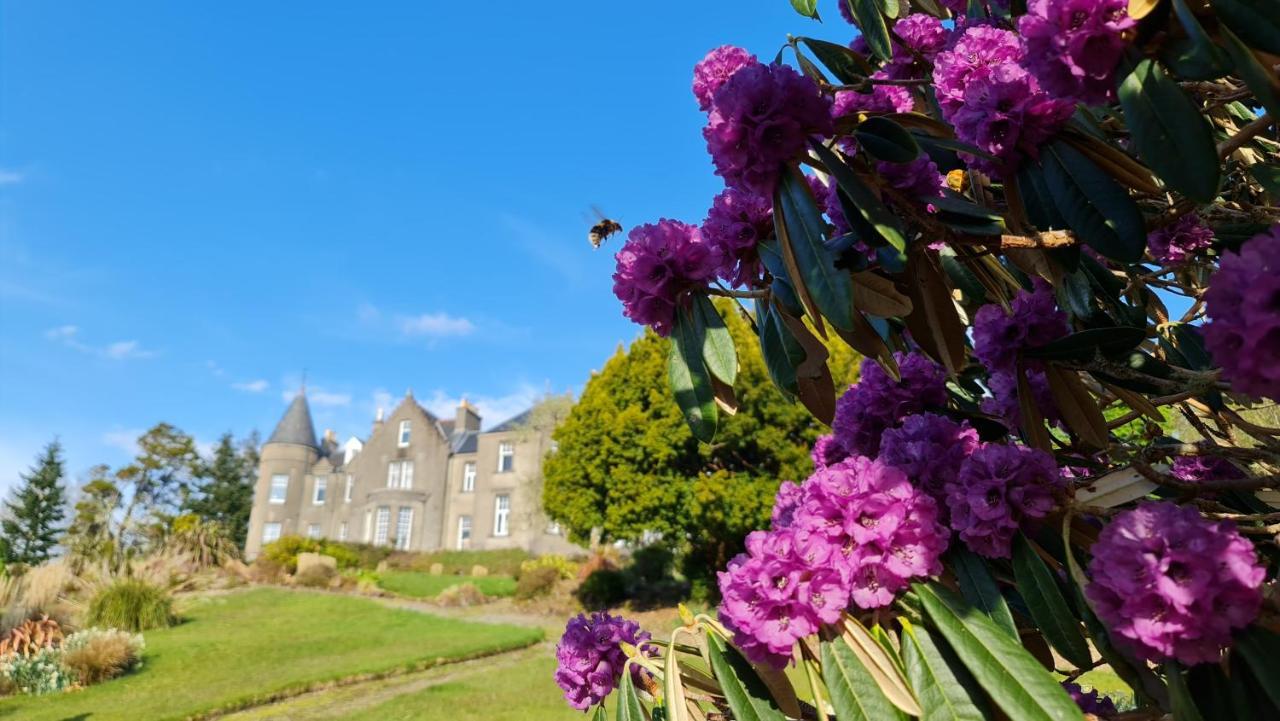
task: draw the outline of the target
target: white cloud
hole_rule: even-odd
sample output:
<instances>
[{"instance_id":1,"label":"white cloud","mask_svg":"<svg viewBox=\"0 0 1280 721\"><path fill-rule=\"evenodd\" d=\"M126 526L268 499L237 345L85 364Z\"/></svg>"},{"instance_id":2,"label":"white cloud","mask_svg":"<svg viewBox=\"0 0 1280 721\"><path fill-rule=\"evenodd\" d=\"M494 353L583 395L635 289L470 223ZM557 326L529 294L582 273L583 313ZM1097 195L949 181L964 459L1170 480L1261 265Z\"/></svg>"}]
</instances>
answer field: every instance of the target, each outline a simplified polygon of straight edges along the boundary
<instances>
[{"instance_id":1,"label":"white cloud","mask_svg":"<svg viewBox=\"0 0 1280 721\"><path fill-rule=\"evenodd\" d=\"M407 337L425 336L430 337L463 336L471 334L475 329L474 323L465 318L451 316L446 313L440 313L428 313L415 316L399 318L399 325L401 333Z\"/></svg>"},{"instance_id":2,"label":"white cloud","mask_svg":"<svg viewBox=\"0 0 1280 721\"><path fill-rule=\"evenodd\" d=\"M546 389L526 383L503 395L469 394L455 396L437 388L429 398L421 400L423 406L442 419L453 418L463 397L479 411L485 428L493 427L529 409L546 395Z\"/></svg>"},{"instance_id":3,"label":"white cloud","mask_svg":"<svg viewBox=\"0 0 1280 721\"><path fill-rule=\"evenodd\" d=\"M251 393L261 393L268 389L270 384L267 380L261 379L256 379L251 381L232 383L231 388Z\"/></svg>"},{"instance_id":4,"label":"white cloud","mask_svg":"<svg viewBox=\"0 0 1280 721\"><path fill-rule=\"evenodd\" d=\"M12 185L21 183L25 179L25 175L19 171L0 168L0 185Z\"/></svg>"},{"instance_id":5,"label":"white cloud","mask_svg":"<svg viewBox=\"0 0 1280 721\"><path fill-rule=\"evenodd\" d=\"M114 342L101 347L88 344L80 340L80 330L77 326L68 324L47 330L44 335L46 339L60 344L79 352L114 360L142 359L153 357L156 352L143 348L137 340L127 340Z\"/></svg>"}]
</instances>

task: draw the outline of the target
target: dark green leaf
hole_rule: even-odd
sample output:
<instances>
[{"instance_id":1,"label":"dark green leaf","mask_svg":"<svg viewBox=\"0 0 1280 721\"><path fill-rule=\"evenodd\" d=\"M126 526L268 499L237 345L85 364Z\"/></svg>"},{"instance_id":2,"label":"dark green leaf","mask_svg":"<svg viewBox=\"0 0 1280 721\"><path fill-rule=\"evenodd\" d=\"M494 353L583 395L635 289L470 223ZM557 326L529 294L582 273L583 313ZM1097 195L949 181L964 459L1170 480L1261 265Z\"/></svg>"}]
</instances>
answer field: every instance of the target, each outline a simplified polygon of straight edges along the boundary
<instances>
[{"instance_id":1,"label":"dark green leaf","mask_svg":"<svg viewBox=\"0 0 1280 721\"><path fill-rule=\"evenodd\" d=\"M1042 360L1069 361L1084 361L1092 359L1099 353L1104 357L1116 357L1137 347L1145 338L1145 329L1136 327L1116 326L1090 329L1073 333L1043 346L1027 349L1024 353L1024 357Z\"/></svg>"},{"instance_id":2,"label":"dark green leaf","mask_svg":"<svg viewBox=\"0 0 1280 721\"><path fill-rule=\"evenodd\" d=\"M1018 632L1011 612L996 582L990 573L985 560L966 549L957 546L951 552L952 565L964 597L972 605L987 614L997 626L1013 638L1018 638Z\"/></svg>"},{"instance_id":3,"label":"dark green leaf","mask_svg":"<svg viewBox=\"0 0 1280 721\"><path fill-rule=\"evenodd\" d=\"M856 208L859 216L875 230L882 242L886 242L901 253L906 254L906 241L897 219L851 169L832 150L815 141L811 145L819 158L839 187ZM882 244L868 239L874 245Z\"/></svg>"},{"instance_id":4,"label":"dark green leaf","mask_svg":"<svg viewBox=\"0 0 1280 721\"><path fill-rule=\"evenodd\" d=\"M808 185L798 171L783 174L775 199L774 223L785 223L785 235L789 239L798 269L814 303L825 318L839 329L849 330L854 327L852 296L852 282L848 273L836 267L832 255L825 245L825 224ZM784 237L784 231L778 231L779 238Z\"/></svg>"},{"instance_id":5,"label":"dark green leaf","mask_svg":"<svg viewBox=\"0 0 1280 721\"><path fill-rule=\"evenodd\" d=\"M887 25L876 0L839 0L847 3L852 15L860 28L873 54L885 62L892 58L892 47Z\"/></svg>"},{"instance_id":6,"label":"dark green leaf","mask_svg":"<svg viewBox=\"0 0 1280 721\"><path fill-rule=\"evenodd\" d=\"M1182 79L1197 80L1209 80L1221 77L1230 71L1231 60L1224 50L1213 42L1184 0L1173 0L1173 7L1178 18L1187 34L1186 38L1177 38L1164 43L1161 48L1161 57L1173 73Z\"/></svg>"},{"instance_id":7,"label":"dark green leaf","mask_svg":"<svg viewBox=\"0 0 1280 721\"><path fill-rule=\"evenodd\" d=\"M694 299L693 314L695 322L703 327L703 358L708 370L721 381L730 386L735 384L738 365L738 359L732 338L719 312L709 297L703 294L695 294Z\"/></svg>"},{"instance_id":8,"label":"dark green leaf","mask_svg":"<svg viewBox=\"0 0 1280 721\"><path fill-rule=\"evenodd\" d=\"M858 84L874 72L874 68L868 63L866 59L846 46L813 38L801 37L797 39L806 45L822 63L842 84Z\"/></svg>"},{"instance_id":9,"label":"dark green leaf","mask_svg":"<svg viewBox=\"0 0 1280 721\"><path fill-rule=\"evenodd\" d=\"M756 300L756 319L760 340L762 356L771 379L776 387L790 398L797 393L796 367L805 360L806 355L804 349L785 327L775 310L762 301Z\"/></svg>"},{"instance_id":10,"label":"dark green leaf","mask_svg":"<svg viewBox=\"0 0 1280 721\"><path fill-rule=\"evenodd\" d=\"M669 378L674 396L695 438L709 443L715 435L718 422L718 415L711 378L703 359L704 334L688 309L679 308L676 313L671 339L669 359Z\"/></svg>"},{"instance_id":11,"label":"dark green leaf","mask_svg":"<svg viewBox=\"0 0 1280 721\"><path fill-rule=\"evenodd\" d=\"M980 304L985 303L987 291L975 274L956 257L954 251L946 247L939 255L942 267L950 279L953 286L962 291L965 303Z\"/></svg>"},{"instance_id":12,"label":"dark green leaf","mask_svg":"<svg viewBox=\"0 0 1280 721\"><path fill-rule=\"evenodd\" d=\"M1191 695L1184 672L1179 664L1173 661L1169 661L1164 664L1165 676L1168 686L1174 721L1204 721Z\"/></svg>"},{"instance_id":13,"label":"dark green leaf","mask_svg":"<svg viewBox=\"0 0 1280 721\"><path fill-rule=\"evenodd\" d=\"M1078 668L1083 669L1089 668L1091 659L1089 648L1082 634L1079 622L1072 614L1053 574L1023 535L1019 534L1015 542L1013 564L1017 586L1027 606L1032 618L1045 637L1064 658Z\"/></svg>"},{"instance_id":14,"label":"dark green leaf","mask_svg":"<svg viewBox=\"0 0 1280 721\"><path fill-rule=\"evenodd\" d=\"M791 5L797 12L803 16L814 19L819 19L817 8L817 0L791 0Z\"/></svg>"},{"instance_id":15,"label":"dark green leaf","mask_svg":"<svg viewBox=\"0 0 1280 721\"><path fill-rule=\"evenodd\" d=\"M993 154L976 146L951 138L942 138L917 132L912 134L916 137L918 143L923 146L940 148L953 152L960 152L993 161L999 160Z\"/></svg>"},{"instance_id":16,"label":"dark green leaf","mask_svg":"<svg viewBox=\"0 0 1280 721\"><path fill-rule=\"evenodd\" d=\"M616 717L616 721L646 721L643 708L641 704L632 679L632 674L628 671L622 675L619 692Z\"/></svg>"},{"instance_id":17,"label":"dark green leaf","mask_svg":"<svg viewBox=\"0 0 1280 721\"><path fill-rule=\"evenodd\" d=\"M1258 101L1274 118L1280 118L1280 87L1274 74L1267 69L1232 30L1223 26L1221 30L1225 43L1226 50L1231 57L1235 68L1235 74L1243 79Z\"/></svg>"},{"instance_id":18,"label":"dark green leaf","mask_svg":"<svg viewBox=\"0 0 1280 721\"><path fill-rule=\"evenodd\" d=\"M938 209L935 218L962 233L976 235L1000 235L1006 232L1003 216L970 201L962 195L948 189L943 191L943 196L937 197L921 198Z\"/></svg>"},{"instance_id":19,"label":"dark green leaf","mask_svg":"<svg viewBox=\"0 0 1280 721\"><path fill-rule=\"evenodd\" d=\"M736 721L784 721L785 717L752 667L736 650L728 646L715 634L707 634L707 647L711 669L719 682Z\"/></svg>"},{"instance_id":20,"label":"dark green leaf","mask_svg":"<svg viewBox=\"0 0 1280 721\"><path fill-rule=\"evenodd\" d=\"M902 639L902 653L907 675L923 710L920 721L982 721L991 717L981 690L949 649L936 643L926 628L917 628L904 621Z\"/></svg>"},{"instance_id":21,"label":"dark green leaf","mask_svg":"<svg viewBox=\"0 0 1280 721\"><path fill-rule=\"evenodd\" d=\"M1093 297L1092 290L1088 275L1082 270L1078 269L1074 272L1065 273L1060 284L1054 288L1060 305L1068 310L1078 318L1089 318L1093 312Z\"/></svg>"},{"instance_id":22,"label":"dark green leaf","mask_svg":"<svg viewBox=\"0 0 1280 721\"><path fill-rule=\"evenodd\" d=\"M857 656L841 637L821 644L822 671L838 721L889 721L906 718L887 698Z\"/></svg>"},{"instance_id":23,"label":"dark green leaf","mask_svg":"<svg viewBox=\"0 0 1280 721\"><path fill-rule=\"evenodd\" d=\"M1066 229L1067 225L1053 200L1044 176L1044 170L1040 164L1027 161L1017 172L1016 183L1029 221L1038 229L1042 231Z\"/></svg>"},{"instance_id":24,"label":"dark green leaf","mask_svg":"<svg viewBox=\"0 0 1280 721\"><path fill-rule=\"evenodd\" d=\"M1008 717L1020 721L1080 721L1083 714L1051 674L1012 637L996 626L987 615L967 606L943 587L931 583L913 585L920 599L927 617L936 627L983 689Z\"/></svg>"},{"instance_id":25,"label":"dark green leaf","mask_svg":"<svg viewBox=\"0 0 1280 721\"><path fill-rule=\"evenodd\" d=\"M1280 3L1275 0L1212 0L1212 6L1219 20L1223 23L1250 47L1280 56Z\"/></svg>"},{"instance_id":26,"label":"dark green leaf","mask_svg":"<svg viewBox=\"0 0 1280 721\"><path fill-rule=\"evenodd\" d=\"M1065 143L1056 141L1045 148L1042 159L1046 184L1056 206L1071 229L1087 244L1106 257L1125 263L1138 262L1146 249L1146 233L1145 222L1136 204L1125 189L1087 158Z\"/></svg>"},{"instance_id":27,"label":"dark green leaf","mask_svg":"<svg viewBox=\"0 0 1280 721\"><path fill-rule=\"evenodd\" d=\"M593 715L593 721L608 721L607 711L604 704L600 704L596 709Z\"/></svg>"},{"instance_id":28,"label":"dark green leaf","mask_svg":"<svg viewBox=\"0 0 1280 721\"><path fill-rule=\"evenodd\" d=\"M1245 661L1259 682L1261 687L1276 708L1280 710L1280 636L1254 624L1237 637L1235 650Z\"/></svg>"},{"instance_id":29,"label":"dark green leaf","mask_svg":"<svg viewBox=\"0 0 1280 721\"><path fill-rule=\"evenodd\" d=\"M1119 86L1118 95L1136 148L1141 158L1170 187L1201 203L1210 203L1217 194L1220 175L1217 153L1210 126L1198 107L1154 59L1143 58L1132 67Z\"/></svg>"},{"instance_id":30,"label":"dark green leaf","mask_svg":"<svg viewBox=\"0 0 1280 721\"><path fill-rule=\"evenodd\" d=\"M880 160L897 163L905 163L914 160L920 154L920 148L913 135L896 122L885 117L873 116L858 124L853 133L863 148L874 157Z\"/></svg>"},{"instance_id":31,"label":"dark green leaf","mask_svg":"<svg viewBox=\"0 0 1280 721\"><path fill-rule=\"evenodd\" d=\"M1257 163L1249 167L1249 172L1258 183L1263 186L1266 193L1271 196L1273 203L1280 202L1280 164L1276 165L1264 163Z\"/></svg>"}]
</instances>

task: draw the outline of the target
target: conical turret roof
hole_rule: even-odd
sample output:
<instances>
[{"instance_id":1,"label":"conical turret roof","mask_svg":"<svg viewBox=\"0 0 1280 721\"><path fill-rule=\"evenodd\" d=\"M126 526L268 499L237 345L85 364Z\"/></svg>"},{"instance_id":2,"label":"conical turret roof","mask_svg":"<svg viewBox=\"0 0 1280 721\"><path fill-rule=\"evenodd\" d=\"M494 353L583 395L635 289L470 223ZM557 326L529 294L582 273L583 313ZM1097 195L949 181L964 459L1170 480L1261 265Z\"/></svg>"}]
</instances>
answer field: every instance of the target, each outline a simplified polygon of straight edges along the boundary
<instances>
[{"instance_id":1,"label":"conical turret roof","mask_svg":"<svg viewBox=\"0 0 1280 721\"><path fill-rule=\"evenodd\" d=\"M305 395L305 391L299 391L289 406L281 420L266 443L286 443L318 448L314 428Z\"/></svg>"}]
</instances>

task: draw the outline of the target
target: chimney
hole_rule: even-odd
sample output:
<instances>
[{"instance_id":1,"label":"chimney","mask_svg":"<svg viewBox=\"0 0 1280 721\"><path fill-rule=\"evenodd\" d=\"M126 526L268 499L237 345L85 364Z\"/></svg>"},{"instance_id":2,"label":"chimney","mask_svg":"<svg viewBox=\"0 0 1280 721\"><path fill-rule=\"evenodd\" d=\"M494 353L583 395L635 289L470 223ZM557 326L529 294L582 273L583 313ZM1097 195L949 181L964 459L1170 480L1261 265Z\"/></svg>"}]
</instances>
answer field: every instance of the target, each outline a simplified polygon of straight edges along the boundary
<instances>
[{"instance_id":1,"label":"chimney","mask_svg":"<svg viewBox=\"0 0 1280 721\"><path fill-rule=\"evenodd\" d=\"M463 397L457 409L455 424L455 430L460 431L479 431L481 424L481 417L476 409Z\"/></svg>"},{"instance_id":2,"label":"chimney","mask_svg":"<svg viewBox=\"0 0 1280 721\"><path fill-rule=\"evenodd\" d=\"M325 429L323 437L326 444L336 444L336 436L335 432L331 429Z\"/></svg>"},{"instance_id":3,"label":"chimney","mask_svg":"<svg viewBox=\"0 0 1280 721\"><path fill-rule=\"evenodd\" d=\"M384 420L384 410L382 407L378 407L376 411L376 415L373 424L373 431L377 431L382 425Z\"/></svg>"}]
</instances>

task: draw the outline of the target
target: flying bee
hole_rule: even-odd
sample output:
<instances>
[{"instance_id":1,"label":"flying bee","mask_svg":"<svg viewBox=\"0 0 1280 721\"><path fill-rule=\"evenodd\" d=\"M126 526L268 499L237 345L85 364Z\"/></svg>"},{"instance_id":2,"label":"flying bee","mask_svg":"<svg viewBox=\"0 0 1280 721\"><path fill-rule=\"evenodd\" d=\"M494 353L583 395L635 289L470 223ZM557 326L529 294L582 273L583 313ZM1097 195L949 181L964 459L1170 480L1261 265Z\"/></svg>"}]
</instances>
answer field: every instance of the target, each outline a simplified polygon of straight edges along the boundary
<instances>
[{"instance_id":1,"label":"flying bee","mask_svg":"<svg viewBox=\"0 0 1280 721\"><path fill-rule=\"evenodd\" d=\"M588 235L588 239L594 249L599 249L601 246L610 236L623 230L622 225L618 222L609 218L605 217L601 211L593 206L593 209L599 220L590 229Z\"/></svg>"}]
</instances>

